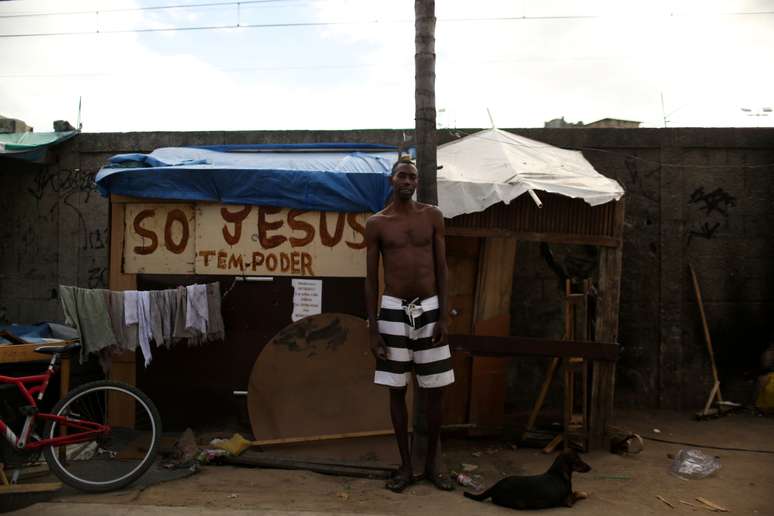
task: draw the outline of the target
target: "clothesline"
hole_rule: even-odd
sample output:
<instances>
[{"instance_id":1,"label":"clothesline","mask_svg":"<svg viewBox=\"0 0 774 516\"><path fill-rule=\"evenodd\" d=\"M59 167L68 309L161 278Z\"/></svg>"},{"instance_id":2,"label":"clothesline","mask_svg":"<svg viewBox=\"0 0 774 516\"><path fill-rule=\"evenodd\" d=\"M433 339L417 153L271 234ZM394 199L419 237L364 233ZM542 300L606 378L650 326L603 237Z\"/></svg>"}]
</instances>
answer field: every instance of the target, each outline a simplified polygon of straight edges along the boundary
<instances>
[{"instance_id":1,"label":"clothesline","mask_svg":"<svg viewBox=\"0 0 774 516\"><path fill-rule=\"evenodd\" d=\"M185 340L189 346L225 339L225 332L221 312L220 284L216 282L208 284L198 284L172 289L145 291L114 291L102 289L89 289L59 285L60 296L67 323L77 329L81 339L81 362L90 354L117 351L134 351L140 346L146 368L152 360L151 340L158 347L163 346L169 348Z\"/></svg>"}]
</instances>

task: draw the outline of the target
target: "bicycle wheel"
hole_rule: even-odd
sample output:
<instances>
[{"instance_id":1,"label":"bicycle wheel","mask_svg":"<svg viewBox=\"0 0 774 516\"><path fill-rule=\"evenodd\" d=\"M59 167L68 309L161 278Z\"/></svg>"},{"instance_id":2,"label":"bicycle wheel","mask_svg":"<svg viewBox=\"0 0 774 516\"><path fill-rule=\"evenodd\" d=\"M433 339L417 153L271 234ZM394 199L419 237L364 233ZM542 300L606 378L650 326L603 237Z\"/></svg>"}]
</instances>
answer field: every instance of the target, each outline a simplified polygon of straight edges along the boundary
<instances>
[{"instance_id":1,"label":"bicycle wheel","mask_svg":"<svg viewBox=\"0 0 774 516\"><path fill-rule=\"evenodd\" d=\"M161 421L157 410L149 398L137 388L122 383L110 381L99 381L86 384L70 392L56 404L52 411L55 415L110 425L110 432L82 443L46 447L43 454L53 473L65 483L80 490L91 492L102 492L122 488L139 478L153 463L158 449L161 432ZM78 430L64 423L47 421L44 431L44 438L52 438L63 435L76 435Z\"/></svg>"}]
</instances>

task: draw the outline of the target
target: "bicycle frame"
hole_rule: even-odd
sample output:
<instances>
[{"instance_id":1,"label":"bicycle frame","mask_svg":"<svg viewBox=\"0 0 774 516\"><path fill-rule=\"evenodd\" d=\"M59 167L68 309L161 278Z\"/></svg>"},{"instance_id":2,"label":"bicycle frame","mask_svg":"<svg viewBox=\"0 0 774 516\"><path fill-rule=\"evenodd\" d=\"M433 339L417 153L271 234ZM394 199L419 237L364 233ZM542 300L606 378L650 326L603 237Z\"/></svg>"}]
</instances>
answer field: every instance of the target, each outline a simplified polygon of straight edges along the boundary
<instances>
[{"instance_id":1,"label":"bicycle frame","mask_svg":"<svg viewBox=\"0 0 774 516\"><path fill-rule=\"evenodd\" d=\"M45 374L20 377L13 377L0 375L0 384L15 384L33 412L26 416L22 430L18 437L0 418L0 431L5 439L15 448L22 450L32 450L49 446L59 446L79 443L89 441L100 435L104 435L110 431L110 426L89 421L60 416L54 414L37 412L37 403L34 395L37 394L37 401L42 400L50 379L55 373L55 365L59 355L54 353ZM54 421L60 424L64 428L79 430L78 433L47 439L37 439L29 441L36 420ZM26 384L37 384L28 388Z\"/></svg>"}]
</instances>

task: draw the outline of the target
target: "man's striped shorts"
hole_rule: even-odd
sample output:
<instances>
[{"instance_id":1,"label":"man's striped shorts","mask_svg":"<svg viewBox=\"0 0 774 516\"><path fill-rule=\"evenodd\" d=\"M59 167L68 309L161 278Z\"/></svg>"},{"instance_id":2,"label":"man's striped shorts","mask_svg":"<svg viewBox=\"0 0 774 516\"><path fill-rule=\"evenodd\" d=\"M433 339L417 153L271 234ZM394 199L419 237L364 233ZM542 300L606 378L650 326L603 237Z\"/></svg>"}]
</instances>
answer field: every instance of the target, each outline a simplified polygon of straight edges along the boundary
<instances>
[{"instance_id":1,"label":"man's striped shorts","mask_svg":"<svg viewBox=\"0 0 774 516\"><path fill-rule=\"evenodd\" d=\"M432 342L433 331L439 316L439 304L437 296L411 302L383 294L379 314L378 329L387 347L387 359L377 359L374 382L378 384L394 387L403 387L407 386L412 368L416 375L418 385L423 388L433 388L446 386L454 382L454 375L448 343L440 345Z\"/></svg>"}]
</instances>

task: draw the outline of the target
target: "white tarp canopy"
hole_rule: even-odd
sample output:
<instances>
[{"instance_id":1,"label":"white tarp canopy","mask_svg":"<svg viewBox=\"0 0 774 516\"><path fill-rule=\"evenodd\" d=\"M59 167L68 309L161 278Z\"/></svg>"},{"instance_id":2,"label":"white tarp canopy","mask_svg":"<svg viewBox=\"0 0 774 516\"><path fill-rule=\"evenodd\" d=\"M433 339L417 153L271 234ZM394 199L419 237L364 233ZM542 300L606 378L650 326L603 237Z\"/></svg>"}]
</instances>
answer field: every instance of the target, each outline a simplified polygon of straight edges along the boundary
<instances>
[{"instance_id":1,"label":"white tarp canopy","mask_svg":"<svg viewBox=\"0 0 774 516\"><path fill-rule=\"evenodd\" d=\"M451 218L462 214L479 212L499 202L507 204L517 197L531 190L541 190L581 199L593 206L620 199L624 192L619 183L598 173L579 151L566 150L494 128L481 131L438 147L437 162L442 168L438 171L437 184L439 207L446 218Z\"/></svg>"}]
</instances>

